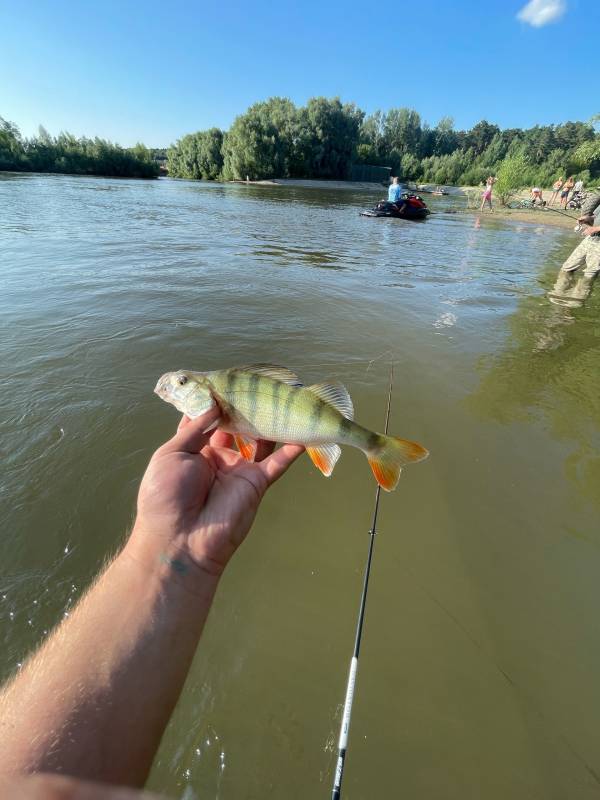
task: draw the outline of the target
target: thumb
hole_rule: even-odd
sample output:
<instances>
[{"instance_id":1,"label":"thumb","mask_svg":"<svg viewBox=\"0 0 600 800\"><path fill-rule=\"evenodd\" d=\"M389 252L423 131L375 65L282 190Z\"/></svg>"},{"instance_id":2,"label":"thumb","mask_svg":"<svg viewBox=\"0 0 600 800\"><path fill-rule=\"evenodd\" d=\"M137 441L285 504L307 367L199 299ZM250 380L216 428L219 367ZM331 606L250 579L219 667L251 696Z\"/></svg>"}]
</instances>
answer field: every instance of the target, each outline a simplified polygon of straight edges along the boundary
<instances>
[{"instance_id":1,"label":"thumb","mask_svg":"<svg viewBox=\"0 0 600 800\"><path fill-rule=\"evenodd\" d=\"M177 452L198 453L207 443L220 417L220 409L216 403L213 407L203 414L189 421L184 425L180 425L176 433L162 448L163 452Z\"/></svg>"}]
</instances>

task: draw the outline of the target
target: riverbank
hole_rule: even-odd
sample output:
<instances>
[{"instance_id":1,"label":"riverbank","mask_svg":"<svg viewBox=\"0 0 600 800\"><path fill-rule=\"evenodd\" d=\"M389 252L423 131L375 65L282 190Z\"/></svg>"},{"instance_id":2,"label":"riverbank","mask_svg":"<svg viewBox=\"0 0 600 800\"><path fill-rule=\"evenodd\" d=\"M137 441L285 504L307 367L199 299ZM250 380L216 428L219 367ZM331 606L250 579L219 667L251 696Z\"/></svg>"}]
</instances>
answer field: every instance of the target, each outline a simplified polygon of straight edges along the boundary
<instances>
[{"instance_id":1,"label":"riverbank","mask_svg":"<svg viewBox=\"0 0 600 800\"><path fill-rule=\"evenodd\" d=\"M293 179L263 179L265 180L247 181L231 181L231 183L264 186L280 186L317 189L322 189L375 191L383 190L383 184L368 182L345 181L339 180Z\"/></svg>"},{"instance_id":2,"label":"riverbank","mask_svg":"<svg viewBox=\"0 0 600 800\"><path fill-rule=\"evenodd\" d=\"M577 219L575 215L570 219L560 214L555 213L551 210L533 209L512 209L494 205L494 211L487 209L482 212L478 209L468 208L461 210L457 210L456 213L469 215L480 219L484 217L507 219L517 222L523 222L538 225L542 225L572 230L577 223Z\"/></svg>"},{"instance_id":3,"label":"riverbank","mask_svg":"<svg viewBox=\"0 0 600 800\"><path fill-rule=\"evenodd\" d=\"M388 184L373 182L368 182L336 180L302 179L278 179L274 178L254 181L229 181L232 183L265 186L280 186L319 189L327 189L361 191L386 191ZM408 182L404 184L410 191L427 193L431 193L438 187L434 184L418 184ZM453 186L442 187L447 194L455 196L464 194L464 188Z\"/></svg>"}]
</instances>

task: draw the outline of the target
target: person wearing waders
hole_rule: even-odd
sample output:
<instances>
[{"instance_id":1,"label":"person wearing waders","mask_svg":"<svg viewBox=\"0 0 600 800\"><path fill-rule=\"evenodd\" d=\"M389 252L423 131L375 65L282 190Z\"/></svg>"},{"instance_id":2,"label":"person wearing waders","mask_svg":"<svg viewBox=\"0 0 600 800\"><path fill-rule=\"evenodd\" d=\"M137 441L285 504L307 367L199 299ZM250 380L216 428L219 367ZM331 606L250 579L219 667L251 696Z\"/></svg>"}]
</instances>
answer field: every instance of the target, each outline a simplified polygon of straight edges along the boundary
<instances>
[{"instance_id":1,"label":"person wearing waders","mask_svg":"<svg viewBox=\"0 0 600 800\"><path fill-rule=\"evenodd\" d=\"M561 297L571 297L575 299L584 300L589 296L594 282L600 270L600 190L591 195L584 204L578 222L582 229L583 239L563 264L558 275L551 295Z\"/></svg>"}]
</instances>

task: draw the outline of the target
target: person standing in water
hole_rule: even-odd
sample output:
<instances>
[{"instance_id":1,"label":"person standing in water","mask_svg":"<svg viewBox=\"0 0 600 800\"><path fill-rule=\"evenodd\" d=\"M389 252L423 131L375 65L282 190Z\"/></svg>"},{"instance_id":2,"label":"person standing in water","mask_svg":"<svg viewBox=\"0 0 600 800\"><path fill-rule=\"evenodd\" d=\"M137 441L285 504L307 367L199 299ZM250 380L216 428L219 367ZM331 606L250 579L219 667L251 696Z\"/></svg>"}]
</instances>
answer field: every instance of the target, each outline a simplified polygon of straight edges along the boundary
<instances>
[{"instance_id":1,"label":"person standing in water","mask_svg":"<svg viewBox=\"0 0 600 800\"><path fill-rule=\"evenodd\" d=\"M492 176L489 176L486 181L484 192L483 190L482 200L480 208L480 212L482 212L486 203L487 203L491 211L493 211L492 199L492 195L493 185L496 179Z\"/></svg>"},{"instance_id":2,"label":"person standing in water","mask_svg":"<svg viewBox=\"0 0 600 800\"><path fill-rule=\"evenodd\" d=\"M594 282L600 272L600 190L587 199L582 208L582 215L577 219L582 228L583 241L576 247L560 269L550 297L567 298L583 300L589 296Z\"/></svg>"}]
</instances>

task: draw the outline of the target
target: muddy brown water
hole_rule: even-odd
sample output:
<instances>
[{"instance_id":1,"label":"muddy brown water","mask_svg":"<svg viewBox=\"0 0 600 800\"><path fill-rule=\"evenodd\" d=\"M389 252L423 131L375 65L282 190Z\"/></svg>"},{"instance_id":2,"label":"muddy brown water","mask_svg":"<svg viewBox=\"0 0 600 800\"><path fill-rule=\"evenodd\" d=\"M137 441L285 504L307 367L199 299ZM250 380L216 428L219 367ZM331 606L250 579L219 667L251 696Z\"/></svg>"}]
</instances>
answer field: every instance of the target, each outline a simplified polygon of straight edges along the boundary
<instances>
[{"instance_id":1,"label":"muddy brown water","mask_svg":"<svg viewBox=\"0 0 600 800\"><path fill-rule=\"evenodd\" d=\"M151 393L157 376L173 368L207 369L259 361L286 364L310 383L333 376L348 385L361 423L382 428L389 358L397 364L390 430L429 447L430 460L406 469L396 493L383 496L344 784L344 798L596 798L600 791L600 455L600 290L580 309L556 307L545 298L559 265L579 239L571 231L449 213L461 200L427 198L437 212L424 224L359 217L378 194L168 181L147 182L75 177L5 174L0 176L0 343L1 533L0 544L0 673L6 678L75 602L130 525L136 488L150 454L174 429L178 414ZM328 798L375 488L365 458L347 449L328 481L304 457L266 499L251 535L232 563L224 579L186 685L155 762L148 786L177 798Z\"/></svg>"}]
</instances>

